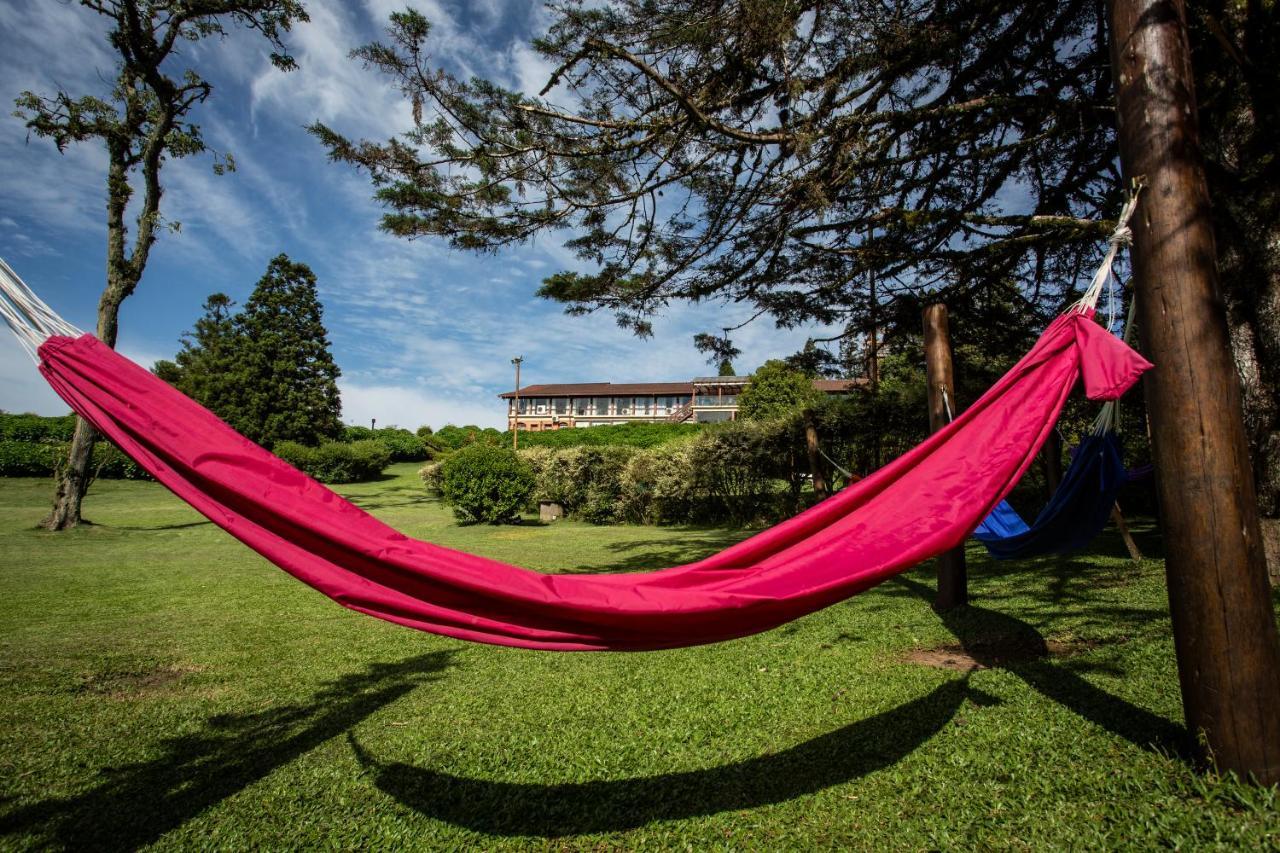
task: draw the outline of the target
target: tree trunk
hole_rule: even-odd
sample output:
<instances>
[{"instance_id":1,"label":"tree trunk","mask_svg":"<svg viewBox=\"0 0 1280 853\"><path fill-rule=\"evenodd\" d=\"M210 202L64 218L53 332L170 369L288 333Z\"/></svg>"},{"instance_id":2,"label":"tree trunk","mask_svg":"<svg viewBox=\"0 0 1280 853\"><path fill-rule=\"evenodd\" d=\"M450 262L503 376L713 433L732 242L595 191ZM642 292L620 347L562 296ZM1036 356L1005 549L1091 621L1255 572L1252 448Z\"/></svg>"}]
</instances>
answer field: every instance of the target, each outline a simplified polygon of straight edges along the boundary
<instances>
[{"instance_id":1,"label":"tree trunk","mask_svg":"<svg viewBox=\"0 0 1280 853\"><path fill-rule=\"evenodd\" d=\"M955 391L947 309L944 304L937 303L924 307L923 316L925 356L928 387L929 415L931 432L937 432L949 423L955 411L948 412L955 404ZM963 544L937 557L938 588L934 608L943 611L967 604L967 571Z\"/></svg>"},{"instance_id":2,"label":"tree trunk","mask_svg":"<svg viewBox=\"0 0 1280 853\"><path fill-rule=\"evenodd\" d=\"M804 428L807 454L814 491L818 499L822 500L829 496L829 488L828 483L819 454L819 444L816 426L812 412L806 411L804 415Z\"/></svg>"},{"instance_id":3,"label":"tree trunk","mask_svg":"<svg viewBox=\"0 0 1280 853\"><path fill-rule=\"evenodd\" d=\"M49 513L40 523L47 530L58 531L73 528L85 522L82 515L82 503L92 481L91 464L94 446L99 437L97 431L82 418L78 417L66 465L59 473L53 505ZM99 301L96 337L114 349L118 334L118 317L120 304L132 288L126 285L127 280L121 270L123 261L115 257L116 241L109 239L108 284Z\"/></svg>"},{"instance_id":4,"label":"tree trunk","mask_svg":"<svg viewBox=\"0 0 1280 853\"><path fill-rule=\"evenodd\" d=\"M1280 781L1280 646L1267 582L1248 444L1242 418L1240 381L1232 359L1223 303L1219 292L1210 208L1198 139L1194 90L1183 0L1112 0L1112 66L1116 81L1121 162L1125 176L1143 178L1148 184L1132 226L1134 277L1138 291L1139 327L1145 350L1156 366L1145 379L1164 539L1171 614L1185 717L1203 762L1266 785Z\"/></svg>"}]
</instances>

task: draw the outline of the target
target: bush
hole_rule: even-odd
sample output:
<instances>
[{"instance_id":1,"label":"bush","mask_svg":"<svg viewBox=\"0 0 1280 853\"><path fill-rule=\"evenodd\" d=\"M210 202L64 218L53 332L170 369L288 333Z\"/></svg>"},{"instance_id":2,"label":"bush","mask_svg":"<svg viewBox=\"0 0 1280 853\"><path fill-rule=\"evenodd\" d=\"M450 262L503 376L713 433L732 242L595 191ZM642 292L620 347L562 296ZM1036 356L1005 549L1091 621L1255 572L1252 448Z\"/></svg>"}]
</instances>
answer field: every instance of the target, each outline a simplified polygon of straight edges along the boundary
<instances>
[{"instance_id":1,"label":"bush","mask_svg":"<svg viewBox=\"0 0 1280 853\"><path fill-rule=\"evenodd\" d=\"M7 477L53 476L65 462L69 449L69 442L29 441L0 440L0 476ZM150 478L146 471L113 445L105 441L100 441L95 444L90 470L103 479L125 479L142 480Z\"/></svg>"},{"instance_id":2,"label":"bush","mask_svg":"<svg viewBox=\"0 0 1280 853\"><path fill-rule=\"evenodd\" d=\"M361 441L375 440L383 444L389 450L391 462L414 461L423 461L430 458L431 452L429 445L413 433L405 429L391 427L375 430L361 426L345 426L340 440L350 443Z\"/></svg>"},{"instance_id":3,"label":"bush","mask_svg":"<svg viewBox=\"0 0 1280 853\"><path fill-rule=\"evenodd\" d=\"M537 500L558 502L564 508L566 515L599 524L616 523L626 514L623 503L622 474L628 461L636 452L635 448L606 446L598 447L587 446L558 449L536 447L521 451L521 456L534 472L536 485L534 495Z\"/></svg>"},{"instance_id":4,"label":"bush","mask_svg":"<svg viewBox=\"0 0 1280 853\"><path fill-rule=\"evenodd\" d=\"M501 523L515 521L533 493L535 483L532 468L509 449L476 442L455 452L441 465L441 488L446 502L450 504L458 520L464 523Z\"/></svg>"},{"instance_id":5,"label":"bush","mask_svg":"<svg viewBox=\"0 0 1280 853\"><path fill-rule=\"evenodd\" d=\"M380 441L362 440L349 442L325 442L314 448L291 441L278 442L274 448L274 454L315 479L325 483L344 483L370 481L380 476L391 460L390 451Z\"/></svg>"},{"instance_id":6,"label":"bush","mask_svg":"<svg viewBox=\"0 0 1280 853\"><path fill-rule=\"evenodd\" d=\"M53 444L28 441L2 440L0 444L0 476L11 477L27 477L51 475L68 450L66 444Z\"/></svg>"},{"instance_id":7,"label":"bush","mask_svg":"<svg viewBox=\"0 0 1280 853\"><path fill-rule=\"evenodd\" d=\"M442 476L443 462L439 461L432 461L419 470L419 474L428 492L435 496L443 496L443 480Z\"/></svg>"},{"instance_id":8,"label":"bush","mask_svg":"<svg viewBox=\"0 0 1280 853\"><path fill-rule=\"evenodd\" d=\"M50 443L71 441L75 426L75 415L70 415L55 417L47 417L30 414L8 414L0 413L0 441L17 441Z\"/></svg>"},{"instance_id":9,"label":"bush","mask_svg":"<svg viewBox=\"0 0 1280 853\"><path fill-rule=\"evenodd\" d=\"M493 428L481 428L475 425L458 426L447 424L434 432L431 437L435 446L448 450L455 450L468 445L479 443L499 446L503 444L503 434ZM505 442L509 447L510 441L509 436Z\"/></svg>"},{"instance_id":10,"label":"bush","mask_svg":"<svg viewBox=\"0 0 1280 853\"><path fill-rule=\"evenodd\" d=\"M640 448L653 447L697 435L705 425L693 423L664 423L627 422L622 424L579 428L569 428L539 432L521 432L519 439L521 447L542 447L561 448L585 446L626 446ZM511 442L510 431L503 434L506 441Z\"/></svg>"}]
</instances>

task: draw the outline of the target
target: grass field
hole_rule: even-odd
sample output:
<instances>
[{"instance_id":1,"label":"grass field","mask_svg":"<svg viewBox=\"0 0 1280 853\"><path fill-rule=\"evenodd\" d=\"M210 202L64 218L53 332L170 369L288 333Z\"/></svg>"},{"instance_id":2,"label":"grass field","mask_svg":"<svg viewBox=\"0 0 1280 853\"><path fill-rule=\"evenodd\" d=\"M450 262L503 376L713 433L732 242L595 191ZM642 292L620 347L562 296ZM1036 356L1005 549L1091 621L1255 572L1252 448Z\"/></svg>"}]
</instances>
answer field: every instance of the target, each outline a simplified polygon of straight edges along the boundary
<instances>
[{"instance_id":1,"label":"grass field","mask_svg":"<svg viewBox=\"0 0 1280 853\"><path fill-rule=\"evenodd\" d=\"M33 530L51 492L44 480L0 480L0 848L265 847L801 848L911 849L1154 847L1280 849L1277 793L1194 773L1180 756L1185 744L1160 561L1133 564L1109 535L1086 557L997 564L970 550L972 608L940 619L927 605L934 585L928 567L776 631L717 646L644 654L554 654L475 646L409 631L344 610L271 566L151 483L100 482L86 504L95 526L63 535ZM583 526L457 527L403 464L385 481L340 490L408 534L541 570L646 569L701 557L745 535L737 531ZM1151 528L1138 525L1139 544L1151 555L1160 552ZM966 671L965 654L990 666Z\"/></svg>"}]
</instances>

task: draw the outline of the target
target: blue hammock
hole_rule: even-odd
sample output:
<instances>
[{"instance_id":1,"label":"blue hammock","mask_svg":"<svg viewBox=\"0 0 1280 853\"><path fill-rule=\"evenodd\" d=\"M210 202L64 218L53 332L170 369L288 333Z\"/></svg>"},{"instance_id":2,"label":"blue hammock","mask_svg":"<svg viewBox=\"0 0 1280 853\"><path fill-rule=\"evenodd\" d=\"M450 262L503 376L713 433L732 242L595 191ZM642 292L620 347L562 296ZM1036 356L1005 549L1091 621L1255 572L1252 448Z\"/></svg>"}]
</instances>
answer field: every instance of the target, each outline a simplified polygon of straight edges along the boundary
<instances>
[{"instance_id":1,"label":"blue hammock","mask_svg":"<svg viewBox=\"0 0 1280 853\"><path fill-rule=\"evenodd\" d=\"M1101 532L1108 519L1120 488L1128 479L1128 473L1122 457L1118 438L1112 430L1106 430L1088 436L1081 442L1061 483L1030 527L1007 502L1002 501L973 533L974 537L983 542L992 556L998 559L1012 559L1073 551L1082 548Z\"/></svg>"}]
</instances>

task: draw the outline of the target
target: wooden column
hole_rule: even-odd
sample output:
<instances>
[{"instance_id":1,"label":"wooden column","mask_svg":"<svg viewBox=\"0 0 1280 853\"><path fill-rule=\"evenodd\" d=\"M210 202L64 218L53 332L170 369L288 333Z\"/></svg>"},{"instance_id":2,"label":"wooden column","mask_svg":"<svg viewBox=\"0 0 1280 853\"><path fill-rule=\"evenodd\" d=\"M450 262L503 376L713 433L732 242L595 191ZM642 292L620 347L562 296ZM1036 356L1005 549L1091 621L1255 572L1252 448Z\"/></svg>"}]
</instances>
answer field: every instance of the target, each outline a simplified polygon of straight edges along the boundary
<instances>
[{"instance_id":1,"label":"wooden column","mask_svg":"<svg viewBox=\"0 0 1280 853\"><path fill-rule=\"evenodd\" d=\"M930 429L934 433L948 424L947 407L948 401L954 415L955 395L951 347L946 306L939 302L925 307L923 313L924 336ZM948 610L968 603L967 578L964 549L962 545L937 557L938 574L937 595L934 606L938 610Z\"/></svg>"},{"instance_id":2,"label":"wooden column","mask_svg":"<svg viewBox=\"0 0 1280 853\"><path fill-rule=\"evenodd\" d=\"M1145 380L1165 546L1168 586L1185 718L1205 761L1265 784L1280 782L1280 644L1268 589L1252 474L1243 425L1239 382L1229 347L1224 310L1218 287L1210 209L1199 144L1184 3L1180 0L1112 0L1112 69L1116 79L1121 164L1127 177L1142 177L1147 185L1132 224L1134 276L1138 292L1139 328L1145 353L1156 365Z\"/></svg>"}]
</instances>

